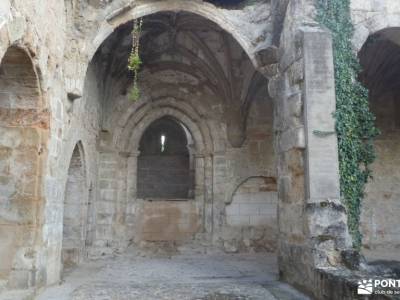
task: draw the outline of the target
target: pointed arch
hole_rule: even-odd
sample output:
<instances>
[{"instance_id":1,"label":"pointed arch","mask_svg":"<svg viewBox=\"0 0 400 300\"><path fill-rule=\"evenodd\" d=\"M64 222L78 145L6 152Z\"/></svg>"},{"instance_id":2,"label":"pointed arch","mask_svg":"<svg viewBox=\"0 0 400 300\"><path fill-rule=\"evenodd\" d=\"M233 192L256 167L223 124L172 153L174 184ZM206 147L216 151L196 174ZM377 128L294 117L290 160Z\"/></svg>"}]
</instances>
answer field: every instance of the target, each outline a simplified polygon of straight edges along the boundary
<instances>
[{"instance_id":1,"label":"pointed arch","mask_svg":"<svg viewBox=\"0 0 400 300\"><path fill-rule=\"evenodd\" d=\"M41 111L42 105L39 78L30 56L24 49L12 45L6 51L1 61L0 70L0 223L0 279L6 282L8 288L29 288L36 284L36 265L35 255L30 254L40 241L39 235L41 223L39 218L43 204L42 186L43 180L43 169L46 150L45 139L49 121L48 114ZM33 273L25 280L17 280L18 274Z\"/></svg>"},{"instance_id":2,"label":"pointed arch","mask_svg":"<svg viewBox=\"0 0 400 300\"><path fill-rule=\"evenodd\" d=\"M88 196L88 190L86 178L85 157L83 146L81 142L78 142L75 147L72 154L69 165L66 185L65 190L63 224L62 257L62 262L65 269L79 264L84 257L84 252L85 248L87 231L86 232L87 220Z\"/></svg>"}]
</instances>

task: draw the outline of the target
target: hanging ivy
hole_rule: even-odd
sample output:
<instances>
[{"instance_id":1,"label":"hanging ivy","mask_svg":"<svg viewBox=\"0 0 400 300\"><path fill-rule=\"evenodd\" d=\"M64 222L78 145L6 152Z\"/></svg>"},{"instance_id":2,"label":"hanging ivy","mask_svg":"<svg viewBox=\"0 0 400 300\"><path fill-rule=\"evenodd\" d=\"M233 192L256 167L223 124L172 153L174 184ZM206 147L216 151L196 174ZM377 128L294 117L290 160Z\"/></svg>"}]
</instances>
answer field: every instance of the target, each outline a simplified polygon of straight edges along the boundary
<instances>
[{"instance_id":1,"label":"hanging ivy","mask_svg":"<svg viewBox=\"0 0 400 300\"><path fill-rule=\"evenodd\" d=\"M132 47L131 52L129 56L128 63L128 69L133 72L134 78L133 85L129 94L130 99L134 101L138 100L140 96L140 90L138 84L138 76L140 68L142 64L142 61L139 53L140 49L140 38L142 27L142 23L143 23L142 19L135 19L133 26L132 35Z\"/></svg>"},{"instance_id":2,"label":"hanging ivy","mask_svg":"<svg viewBox=\"0 0 400 300\"><path fill-rule=\"evenodd\" d=\"M347 209L349 230L353 238L353 248L360 249L362 237L359 228L361 209L361 202L363 198L365 186L371 175L370 165L375 159L373 144L373 139L378 135L378 131L374 124L375 118L369 109L368 90L356 79L360 69L357 57L352 47L351 41L353 36L354 30L350 14L350 0L317 0L317 19L319 23L325 26L332 32L333 44L337 105L335 115L339 149L339 162L341 193L343 201Z\"/></svg>"}]
</instances>

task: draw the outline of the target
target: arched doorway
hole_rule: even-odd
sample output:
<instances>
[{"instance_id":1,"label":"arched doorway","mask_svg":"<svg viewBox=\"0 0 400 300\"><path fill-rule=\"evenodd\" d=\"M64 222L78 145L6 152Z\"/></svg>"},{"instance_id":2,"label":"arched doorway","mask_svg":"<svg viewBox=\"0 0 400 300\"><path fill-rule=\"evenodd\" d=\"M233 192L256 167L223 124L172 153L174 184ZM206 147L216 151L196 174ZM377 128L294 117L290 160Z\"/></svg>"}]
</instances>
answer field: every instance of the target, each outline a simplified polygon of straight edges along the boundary
<instances>
[{"instance_id":1,"label":"arched doorway","mask_svg":"<svg viewBox=\"0 0 400 300\"><path fill-rule=\"evenodd\" d=\"M0 286L3 280L9 288L28 288L35 285L36 276L35 267L35 246L38 241L39 218L42 201L42 157L46 147L42 139L47 128L46 115L41 113L41 94L37 75L31 59L25 51L16 47L9 47L1 63L0 70L0 258Z\"/></svg>"},{"instance_id":2,"label":"arched doorway","mask_svg":"<svg viewBox=\"0 0 400 300\"><path fill-rule=\"evenodd\" d=\"M400 75L400 28L387 28L370 36L360 51L359 56L362 67L361 80L369 88L369 98L371 109L376 117L376 124L381 133L375 141L376 160L372 166L373 178L366 187L366 192L362 207L361 218L361 231L363 235L363 252L372 259L393 259L400 260L399 250L400 246L399 218L400 210L400 189L399 185L400 177L400 171L399 167L400 161L400 89L399 81Z\"/></svg>"},{"instance_id":3,"label":"arched doorway","mask_svg":"<svg viewBox=\"0 0 400 300\"><path fill-rule=\"evenodd\" d=\"M86 176L84 160L84 154L82 146L79 142L75 147L71 157L66 185L64 204L63 227L62 256L62 261L64 269L78 265L84 257L85 253L85 245L87 230L86 231L87 220L88 198L88 191L86 181Z\"/></svg>"}]
</instances>

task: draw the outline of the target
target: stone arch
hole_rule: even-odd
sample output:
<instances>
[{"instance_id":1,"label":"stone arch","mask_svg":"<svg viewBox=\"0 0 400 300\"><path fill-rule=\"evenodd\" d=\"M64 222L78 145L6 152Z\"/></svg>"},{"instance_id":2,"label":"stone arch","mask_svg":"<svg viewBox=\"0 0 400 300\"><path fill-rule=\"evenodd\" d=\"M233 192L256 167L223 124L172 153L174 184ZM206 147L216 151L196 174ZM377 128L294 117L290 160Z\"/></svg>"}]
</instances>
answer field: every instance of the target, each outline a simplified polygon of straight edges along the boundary
<instances>
[{"instance_id":1,"label":"stone arch","mask_svg":"<svg viewBox=\"0 0 400 300\"><path fill-rule=\"evenodd\" d=\"M41 65L39 58L36 54L39 47L38 42L37 33L30 31L30 28L27 24L25 19L17 13L12 19L8 19L0 23L0 62L9 50L10 49L19 49L25 53L26 57L30 60L32 72L35 74L40 95L39 101L41 109L45 109L48 105L47 99L43 93L46 82L46 78L42 72L45 72L45 66ZM11 36L10 32L14 33Z\"/></svg>"},{"instance_id":2,"label":"stone arch","mask_svg":"<svg viewBox=\"0 0 400 300\"><path fill-rule=\"evenodd\" d=\"M86 176L85 154L82 143L78 142L74 148L71 157L68 169L67 179L65 188L64 201L63 227L62 248L62 262L64 268L70 267L79 264L84 257L87 230L86 232L88 201L88 190Z\"/></svg>"},{"instance_id":3,"label":"stone arch","mask_svg":"<svg viewBox=\"0 0 400 300\"><path fill-rule=\"evenodd\" d=\"M101 12L96 19L96 31L92 32L90 40L87 41L84 52L85 52L70 70L66 76L69 80L66 83L71 91L75 90L81 93L83 86L83 82L86 66L93 58L95 54L106 39L122 25L126 24L138 18L166 12L175 12L190 13L215 23L218 28L227 33L238 43L250 59L251 63L255 68L260 70L266 64L262 60L260 55L260 49L256 44L268 47L270 41L273 37L271 32L257 30L257 25L264 21L270 8L269 2L262 3L263 9L261 14L257 13L255 17L258 22L248 22L249 27L243 26L243 22L237 22L227 14L223 9L205 1L196 1L194 2L169 0L163 1L152 0L141 3L112 2L112 4L106 3L101 4L102 8ZM74 45L71 49L77 47L79 45Z\"/></svg>"},{"instance_id":4,"label":"stone arch","mask_svg":"<svg viewBox=\"0 0 400 300\"><path fill-rule=\"evenodd\" d=\"M4 24L0 24L0 60L1 62L6 52L10 45L9 42L8 36L6 23L2 23Z\"/></svg>"},{"instance_id":5,"label":"stone arch","mask_svg":"<svg viewBox=\"0 0 400 300\"><path fill-rule=\"evenodd\" d=\"M169 116L178 120L187 127L194 139L198 153L202 153L204 152L211 153L213 146L213 139L210 130L207 125L202 122L200 117L190 106L185 109L185 106L179 108L170 102L166 103L160 100L158 105L144 105L135 111L129 111L120 119L125 120L125 124L115 136L115 145L122 145L122 150L129 152L138 150L139 141L147 127L156 120L165 116Z\"/></svg>"},{"instance_id":6,"label":"stone arch","mask_svg":"<svg viewBox=\"0 0 400 300\"><path fill-rule=\"evenodd\" d=\"M48 114L42 112L42 99L39 78L30 56L22 47L10 46L2 57L0 68L0 151L1 155L0 164L0 177L2 178L0 186L1 195L0 200L0 253L2 257L0 264L0 281L4 280L10 288L27 288L35 285L37 280L35 270L35 248L39 240L39 231L41 211L43 204L43 167L46 150L45 138L48 127Z\"/></svg>"},{"instance_id":7,"label":"stone arch","mask_svg":"<svg viewBox=\"0 0 400 300\"><path fill-rule=\"evenodd\" d=\"M31 97L28 96L29 92L25 89L25 94L22 90L18 92L21 96L17 96L14 92L15 98L22 98L20 101L15 101L18 99L9 98L8 103L11 108L20 109L34 109L38 110L44 107L43 99L41 91L41 80L40 70L35 67L32 58L29 53L29 50L22 46L17 45L9 46L3 56L0 56L0 60L2 63L2 68L13 68L15 71L8 70L8 74L4 71L2 75L3 80L8 76L8 83L10 83L16 79L21 78L25 78L28 82L24 83L25 88L27 89L31 86L30 90L32 93ZM26 95L23 98L21 94ZM22 83L14 83L21 85Z\"/></svg>"},{"instance_id":8,"label":"stone arch","mask_svg":"<svg viewBox=\"0 0 400 300\"><path fill-rule=\"evenodd\" d=\"M201 154L206 148L203 135L201 131L198 127L196 123L185 115L174 110L175 109L167 108L165 110L161 109L161 111L155 112L148 116L143 119L142 120L144 124L152 123L158 119L166 116L174 118L178 120L184 124L188 129L194 138L195 147L198 149ZM130 143L130 147L134 147L137 149L138 142L143 135L144 131L145 131L145 127L143 126L133 133L131 137Z\"/></svg>"},{"instance_id":9,"label":"stone arch","mask_svg":"<svg viewBox=\"0 0 400 300\"><path fill-rule=\"evenodd\" d=\"M264 180L269 183L267 184L270 185L277 185L276 178L275 176L271 176L267 174L256 174L258 175L246 176L242 177L239 179L233 182L229 188L229 192L227 194L227 198L225 199L225 203L227 204L231 204L233 199L233 197L239 188L240 187L245 183L250 180L259 178Z\"/></svg>"},{"instance_id":10,"label":"stone arch","mask_svg":"<svg viewBox=\"0 0 400 300\"><path fill-rule=\"evenodd\" d=\"M400 245L400 240L398 216L400 212L398 201L400 194L400 189L398 185L400 178L399 166L400 162L400 96L398 80L400 76L400 27L394 27L381 30L369 36L359 53L359 57L362 67L362 71L359 77L363 83L369 90L369 99L370 107L376 118L376 125L381 133L374 141L374 145L377 157L372 166L373 177L367 185L361 213L360 229L363 235L363 250L367 257L378 258L395 258L393 253L397 252Z\"/></svg>"},{"instance_id":11,"label":"stone arch","mask_svg":"<svg viewBox=\"0 0 400 300\"><path fill-rule=\"evenodd\" d=\"M400 27L400 21L398 17L398 11L392 10L392 9L381 11L378 10L373 17L360 19L360 22L355 22L355 29L353 41L354 47L358 52L367 41L370 36L382 31L386 30L390 28L396 28ZM352 9L353 16L351 17L355 20L359 19L360 16L356 15L357 9Z\"/></svg>"},{"instance_id":12,"label":"stone arch","mask_svg":"<svg viewBox=\"0 0 400 300\"><path fill-rule=\"evenodd\" d=\"M221 11L220 11L212 4L204 2L195 3L191 2L166 0L167 1L153 1L144 3L126 4L119 6L115 5L113 10L108 12L98 24L98 29L92 39L87 45L88 46L82 59L87 63L81 64L82 60L69 69L75 70L65 76L71 79L66 81L67 88L68 92L82 95L84 78L86 72L87 64L94 59L96 53L104 42L120 27L138 18L144 17L160 13L171 12L176 12L191 13L204 19L214 23L223 31L230 35L235 42L237 42L246 54L254 68L258 70L264 63L260 61L260 57L258 54L259 49L254 48L254 41L249 38L249 32L241 32L241 24L236 24Z\"/></svg>"},{"instance_id":13,"label":"stone arch","mask_svg":"<svg viewBox=\"0 0 400 300\"><path fill-rule=\"evenodd\" d=\"M189 3L185 1L176 1L168 0L163 2L156 1L135 5L129 4L123 7L117 9L107 15L104 22L99 26L100 30L94 38L92 43L93 47L89 56L91 58L110 33L120 26L135 19L162 12L173 11L179 11L191 13L198 15L215 23L222 29L233 36L233 37L241 46L247 54L254 65L257 69L257 64L251 41L246 38L246 35L240 33L236 27L231 21L220 13L216 12L214 5L207 3Z\"/></svg>"},{"instance_id":14,"label":"stone arch","mask_svg":"<svg viewBox=\"0 0 400 300\"><path fill-rule=\"evenodd\" d=\"M204 213L212 204L206 201L207 195L212 195L211 186L212 159L213 144L209 128L194 111L189 109L184 105L180 108L171 105L172 101L167 103L160 100L154 103L140 105L131 111L127 112L125 116L120 119L125 119L124 127L119 128L115 134L114 145L121 145L122 153L128 153L127 166L127 188L128 202L136 203L137 215L140 217L136 219L135 239L153 241L173 240L176 238L193 238L193 235L201 230L211 232L211 222L205 220L206 217ZM156 201L150 202L138 197L137 190L137 172L140 140L148 127L154 122L164 117L173 118L182 124L190 134L192 138L195 150L193 151L194 179L193 197L184 202L180 201ZM164 228L169 228L164 232L146 232L146 228L152 228L152 222L165 213L172 212L177 210L183 212L182 217L195 216L195 219L191 218L187 228L182 228L181 234L175 235L177 233L173 228L179 227L178 223L165 224ZM160 213L156 216L149 216L147 211L152 212L158 211Z\"/></svg>"}]
</instances>

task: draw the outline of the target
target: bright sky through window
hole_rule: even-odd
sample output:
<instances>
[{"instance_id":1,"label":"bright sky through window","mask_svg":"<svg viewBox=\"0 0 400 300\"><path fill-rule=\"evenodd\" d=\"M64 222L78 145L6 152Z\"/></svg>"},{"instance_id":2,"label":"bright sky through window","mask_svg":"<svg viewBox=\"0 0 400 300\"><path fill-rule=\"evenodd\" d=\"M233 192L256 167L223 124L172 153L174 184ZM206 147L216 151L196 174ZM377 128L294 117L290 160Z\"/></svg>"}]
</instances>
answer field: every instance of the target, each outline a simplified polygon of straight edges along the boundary
<instances>
[{"instance_id":1,"label":"bright sky through window","mask_svg":"<svg viewBox=\"0 0 400 300\"><path fill-rule=\"evenodd\" d=\"M165 151L165 147L166 137L165 135L161 135L161 152L164 152Z\"/></svg>"}]
</instances>

